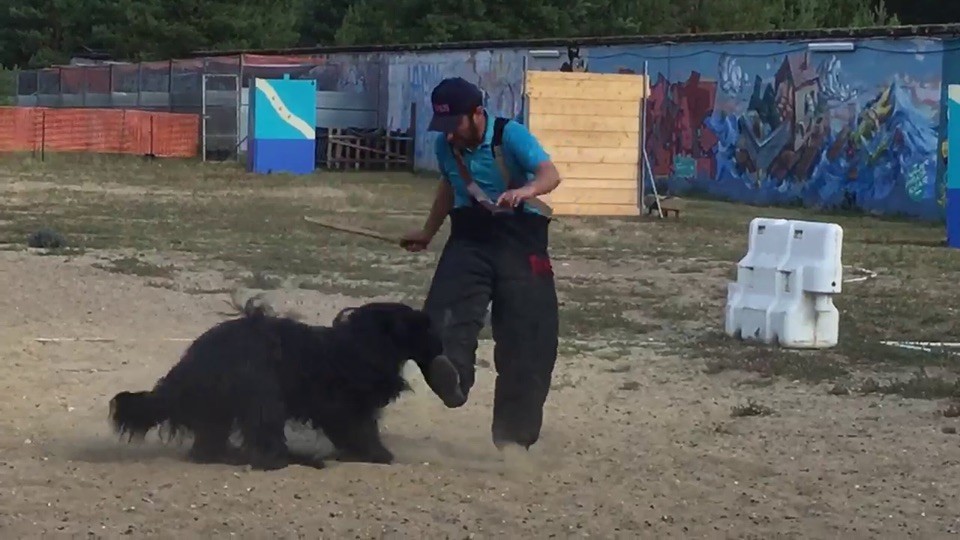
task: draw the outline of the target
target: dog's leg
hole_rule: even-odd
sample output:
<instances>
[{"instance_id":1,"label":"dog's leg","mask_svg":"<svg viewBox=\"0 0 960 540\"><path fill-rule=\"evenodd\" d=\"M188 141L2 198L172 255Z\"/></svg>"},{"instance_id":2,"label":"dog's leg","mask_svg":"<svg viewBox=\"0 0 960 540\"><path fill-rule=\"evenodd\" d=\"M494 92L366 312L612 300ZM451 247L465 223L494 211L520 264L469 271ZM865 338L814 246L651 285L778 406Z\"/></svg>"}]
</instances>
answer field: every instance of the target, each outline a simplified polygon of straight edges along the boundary
<instances>
[{"instance_id":1,"label":"dog's leg","mask_svg":"<svg viewBox=\"0 0 960 540\"><path fill-rule=\"evenodd\" d=\"M191 460L197 463L215 463L238 464L237 456L228 455L230 427L224 427L226 423L220 422L194 428L194 442L188 455Z\"/></svg>"},{"instance_id":2,"label":"dog's leg","mask_svg":"<svg viewBox=\"0 0 960 540\"><path fill-rule=\"evenodd\" d=\"M284 431L286 420L284 406L276 383L271 381L258 381L256 386L251 386L245 398L245 409L240 421L240 430L243 437L243 448L248 457L250 465L256 470L271 470L282 469L291 463Z\"/></svg>"},{"instance_id":3,"label":"dog's leg","mask_svg":"<svg viewBox=\"0 0 960 540\"><path fill-rule=\"evenodd\" d=\"M394 456L384 445L380 436L378 419L375 414L365 418L340 419L322 426L323 431L336 448L337 460L344 462L365 462L383 464L389 464L393 462Z\"/></svg>"}]
</instances>

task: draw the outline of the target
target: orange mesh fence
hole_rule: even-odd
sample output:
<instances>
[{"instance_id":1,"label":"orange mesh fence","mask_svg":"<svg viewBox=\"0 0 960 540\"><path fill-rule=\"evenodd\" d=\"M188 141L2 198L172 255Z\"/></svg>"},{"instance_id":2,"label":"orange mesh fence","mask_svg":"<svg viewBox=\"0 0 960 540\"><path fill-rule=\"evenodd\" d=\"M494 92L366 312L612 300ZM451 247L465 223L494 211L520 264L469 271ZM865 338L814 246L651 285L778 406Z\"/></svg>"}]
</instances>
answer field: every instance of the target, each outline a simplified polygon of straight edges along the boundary
<instances>
[{"instance_id":1,"label":"orange mesh fence","mask_svg":"<svg viewBox=\"0 0 960 540\"><path fill-rule=\"evenodd\" d=\"M199 152L199 116L194 114L168 113L120 109L0 107L0 152L24 152L51 151L134 154L145 155L151 154L160 157L196 157Z\"/></svg>"}]
</instances>

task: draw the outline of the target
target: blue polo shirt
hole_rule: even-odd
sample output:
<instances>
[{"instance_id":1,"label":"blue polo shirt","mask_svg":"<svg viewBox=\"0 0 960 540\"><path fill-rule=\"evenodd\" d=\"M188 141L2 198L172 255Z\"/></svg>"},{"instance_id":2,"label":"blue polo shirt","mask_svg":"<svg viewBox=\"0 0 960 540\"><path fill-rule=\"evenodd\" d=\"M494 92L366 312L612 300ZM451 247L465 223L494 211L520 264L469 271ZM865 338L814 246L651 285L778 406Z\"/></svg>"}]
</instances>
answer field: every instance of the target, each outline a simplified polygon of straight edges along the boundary
<instances>
[{"instance_id":1,"label":"blue polo shirt","mask_svg":"<svg viewBox=\"0 0 960 540\"><path fill-rule=\"evenodd\" d=\"M499 150L518 187L525 185L531 181L538 166L551 158L527 127L513 119L505 125ZM492 144L494 120L491 116L487 115L486 127L483 141L477 148L461 150L464 163L476 183L494 203L507 188L508 182L503 178L492 152ZM444 136L440 134L436 139L435 152L440 171L451 184L454 189L454 208L471 206L471 197L462 178L455 158ZM524 204L524 212L539 213L536 209Z\"/></svg>"}]
</instances>

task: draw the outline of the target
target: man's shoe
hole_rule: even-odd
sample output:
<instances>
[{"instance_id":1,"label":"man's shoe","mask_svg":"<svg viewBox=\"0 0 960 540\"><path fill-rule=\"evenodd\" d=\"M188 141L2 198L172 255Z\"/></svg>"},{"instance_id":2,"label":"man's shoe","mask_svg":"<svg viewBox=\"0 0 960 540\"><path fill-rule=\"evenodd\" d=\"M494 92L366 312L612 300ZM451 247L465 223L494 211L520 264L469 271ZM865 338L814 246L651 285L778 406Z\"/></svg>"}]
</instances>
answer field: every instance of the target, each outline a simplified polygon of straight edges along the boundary
<instances>
[{"instance_id":1,"label":"man's shoe","mask_svg":"<svg viewBox=\"0 0 960 540\"><path fill-rule=\"evenodd\" d=\"M426 379L427 384L431 389L443 402L449 408L456 408L461 406L467 401L467 397L462 391L460 387L460 379L459 374L452 362L445 355L441 355L432 360Z\"/></svg>"}]
</instances>

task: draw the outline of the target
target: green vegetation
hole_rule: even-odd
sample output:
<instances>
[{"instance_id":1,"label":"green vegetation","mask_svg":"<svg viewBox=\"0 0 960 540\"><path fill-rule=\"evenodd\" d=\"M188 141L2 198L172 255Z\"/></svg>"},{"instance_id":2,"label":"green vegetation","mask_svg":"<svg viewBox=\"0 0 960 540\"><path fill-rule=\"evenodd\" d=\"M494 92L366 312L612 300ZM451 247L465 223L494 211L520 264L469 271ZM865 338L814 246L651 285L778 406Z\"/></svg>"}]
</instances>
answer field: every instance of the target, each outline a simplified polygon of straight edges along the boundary
<instances>
[{"instance_id":1,"label":"green vegetation","mask_svg":"<svg viewBox=\"0 0 960 540\"><path fill-rule=\"evenodd\" d=\"M521 3L502 0L438 0L208 0L201 2L146 0L0 0L0 66L40 67L69 60L72 55L101 50L120 60L176 59L198 49L274 48L340 44L371 44L647 34L873 26L899 23L901 13L911 22L945 17L958 8L939 4L923 10L924 0L908 3L901 0L625 0L530 0Z\"/></svg>"}]
</instances>

